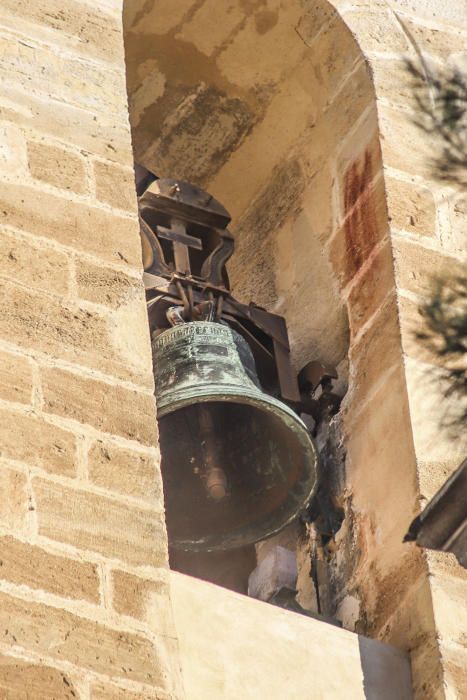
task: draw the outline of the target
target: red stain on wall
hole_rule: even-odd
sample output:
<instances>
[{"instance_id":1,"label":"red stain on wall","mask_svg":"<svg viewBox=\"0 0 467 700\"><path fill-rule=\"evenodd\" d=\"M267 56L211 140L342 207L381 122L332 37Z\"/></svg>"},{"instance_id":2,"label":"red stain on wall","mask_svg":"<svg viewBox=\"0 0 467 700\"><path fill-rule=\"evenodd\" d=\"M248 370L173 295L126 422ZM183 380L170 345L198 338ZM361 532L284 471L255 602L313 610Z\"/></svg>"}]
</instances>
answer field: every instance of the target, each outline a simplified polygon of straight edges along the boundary
<instances>
[{"instance_id":1,"label":"red stain on wall","mask_svg":"<svg viewBox=\"0 0 467 700\"><path fill-rule=\"evenodd\" d=\"M349 281L362 265L376 243L382 236L378 228L377 205L377 194L372 184L375 172L372 154L368 148L363 155L351 164L344 175L344 206L345 210L344 229L345 247L344 274L345 282Z\"/></svg>"}]
</instances>

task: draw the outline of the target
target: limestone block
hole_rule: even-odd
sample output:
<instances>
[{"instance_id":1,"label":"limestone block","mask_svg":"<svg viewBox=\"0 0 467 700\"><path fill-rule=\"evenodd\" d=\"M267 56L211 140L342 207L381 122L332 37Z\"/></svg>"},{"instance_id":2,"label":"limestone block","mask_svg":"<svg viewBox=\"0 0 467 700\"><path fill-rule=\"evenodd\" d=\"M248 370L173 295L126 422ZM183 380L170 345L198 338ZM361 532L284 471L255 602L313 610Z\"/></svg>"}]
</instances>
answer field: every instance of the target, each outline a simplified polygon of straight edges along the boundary
<instances>
[{"instance_id":1,"label":"limestone block","mask_svg":"<svg viewBox=\"0 0 467 700\"><path fill-rule=\"evenodd\" d=\"M414 605L413 620L405 622L405 635L410 630L410 637L399 636L397 643L393 641L392 634L397 634L391 626L393 617L397 617L401 603L406 597L410 599L413 589L426 580L427 572L422 550L414 544L405 544L401 546L400 542L388 540L386 545L389 551L386 557L386 565L392 555L394 563L393 569L384 567L384 571L379 568L378 555L374 556L373 546L379 538L378 521L375 517L372 521L373 538L366 529L361 530L361 542L365 541L364 549L370 549L371 553L362 564L359 573L361 592L358 596L365 601L365 612L368 617L367 627L373 635L390 643L394 643L400 648L412 648L418 644L426 629L426 639L430 640L431 611L429 607L424 611L427 618L423 623L416 617L424 612ZM417 637L416 628L418 624L421 637ZM360 615L358 626L362 624ZM376 586L378 593L374 594Z\"/></svg>"},{"instance_id":2,"label":"limestone block","mask_svg":"<svg viewBox=\"0 0 467 700\"><path fill-rule=\"evenodd\" d=\"M418 489L416 473L409 465L416 465L408 402L404 400L406 389L406 380L402 364L394 372L379 381L373 394L355 415L350 409L346 414L345 423L347 452L346 461L347 486L352 492L353 506L363 519L360 526L365 533L365 561L374 561L380 579L390 576L393 580L388 580L385 593L379 580L378 598L387 605L394 606L403 594L407 581L401 577L396 591L395 569L408 553L408 547L402 543L408 526L418 510ZM376 571L372 577L362 577L362 585L367 584L374 591Z\"/></svg>"},{"instance_id":3,"label":"limestone block","mask_svg":"<svg viewBox=\"0 0 467 700\"><path fill-rule=\"evenodd\" d=\"M345 287L366 261L374 248L385 236L388 228L386 202L383 183L381 178L374 182L365 183L367 169L363 166L360 171L358 161L347 171L345 190L347 214L344 219L343 224L330 241L329 248L329 254L330 260L342 286Z\"/></svg>"},{"instance_id":4,"label":"limestone block","mask_svg":"<svg viewBox=\"0 0 467 700\"><path fill-rule=\"evenodd\" d=\"M243 142L235 146L235 150L225 154L222 168L209 184L209 189L222 201L227 202L235 223L240 219L277 170L283 170L283 162L294 159L297 149L297 142L306 137L316 120L322 95L309 60L297 65L287 81L276 91L270 90L266 91L255 117L257 120ZM308 144L306 148L299 149L302 160L309 155L310 161L314 156ZM290 109L290 104L294 104L294 110Z\"/></svg>"},{"instance_id":5,"label":"limestone block","mask_svg":"<svg viewBox=\"0 0 467 700\"><path fill-rule=\"evenodd\" d=\"M229 0L221 4L216 0L206 0L189 20L182 25L176 37L194 44L198 50L209 56L217 49L228 40L232 32L245 18L245 11L238 0Z\"/></svg>"},{"instance_id":6,"label":"limestone block","mask_svg":"<svg viewBox=\"0 0 467 700\"><path fill-rule=\"evenodd\" d=\"M39 137L47 135L83 149L93 154L131 166L133 161L128 120L126 116L118 119L115 114L100 113L98 118L94 113L63 102L56 102L52 111L49 101L31 91L26 92L15 84L3 85L0 97L0 118L9 120L29 130L34 130Z\"/></svg>"},{"instance_id":7,"label":"limestone block","mask_svg":"<svg viewBox=\"0 0 467 700\"><path fill-rule=\"evenodd\" d=\"M175 572L171 572L171 594L179 642L182 671L187 700L211 699L234 700L283 700L291 698L314 698L318 699L351 698L357 700L372 697L382 700L408 700L411 696L409 663L405 653L375 640L369 640L320 621L281 609Z\"/></svg>"},{"instance_id":8,"label":"limestone block","mask_svg":"<svg viewBox=\"0 0 467 700\"><path fill-rule=\"evenodd\" d=\"M400 296L398 300L402 345L404 354L414 359L431 364L435 366L445 366L445 358L439 356L416 336L427 328L421 312L421 303L417 303L405 296Z\"/></svg>"},{"instance_id":9,"label":"limestone block","mask_svg":"<svg viewBox=\"0 0 467 700\"><path fill-rule=\"evenodd\" d=\"M410 241L398 236L394 238L393 247L397 282L399 287L429 300L433 291L433 284L435 279L444 275L457 274L461 276L465 273L465 269L460 261L453 257L444 254L440 251L427 248L415 242Z\"/></svg>"},{"instance_id":10,"label":"limestone block","mask_svg":"<svg viewBox=\"0 0 467 700\"><path fill-rule=\"evenodd\" d=\"M467 210L467 197L463 194L451 195L449 198L449 226L442 233L442 244L447 253L455 255L459 255L465 258L466 252L466 230Z\"/></svg>"},{"instance_id":11,"label":"limestone block","mask_svg":"<svg viewBox=\"0 0 467 700\"><path fill-rule=\"evenodd\" d=\"M0 523L10 528L20 531L26 528L29 502L28 497L26 475L18 470L8 468L2 465L0 468Z\"/></svg>"},{"instance_id":12,"label":"limestone block","mask_svg":"<svg viewBox=\"0 0 467 700\"><path fill-rule=\"evenodd\" d=\"M76 268L76 279L78 295L81 299L117 308L132 296L138 298L141 304L144 305L143 287L141 279L131 277L120 271L90 263L78 258Z\"/></svg>"},{"instance_id":13,"label":"limestone block","mask_svg":"<svg viewBox=\"0 0 467 700\"><path fill-rule=\"evenodd\" d=\"M372 99L371 82L366 68L363 63L355 67L355 71L349 76L346 70L336 81L338 93L333 98L323 77L321 68L313 63L315 55L311 48L276 91L269 95L264 113L259 113L259 119L245 139L228 158L222 168L209 185L211 191L222 200L228 202L235 223L242 219L252 203L271 180L284 170L284 164L299 157L306 183L329 161L339 144L349 134L349 129L369 107ZM373 117L376 125L376 110ZM261 224L261 218L255 225Z\"/></svg>"},{"instance_id":14,"label":"limestone block","mask_svg":"<svg viewBox=\"0 0 467 700\"><path fill-rule=\"evenodd\" d=\"M435 575L430 578L433 601L434 615L438 637L442 642L465 647L465 641L467 637L467 607L465 603L467 596L467 581L446 575L440 576ZM467 681L467 668L466 670L466 683Z\"/></svg>"},{"instance_id":15,"label":"limestone block","mask_svg":"<svg viewBox=\"0 0 467 700\"><path fill-rule=\"evenodd\" d=\"M434 464L448 460L454 460L459 464L465 456L467 444L467 435L461 429L462 412L465 408L465 402L461 402L456 395L446 396L449 383L443 370L437 367L408 357L405 361L407 388L409 399L413 439L418 460ZM429 475L420 473L420 480L424 497L432 497L435 492L434 485Z\"/></svg>"},{"instance_id":16,"label":"limestone block","mask_svg":"<svg viewBox=\"0 0 467 700\"><path fill-rule=\"evenodd\" d=\"M282 588L295 589L297 577L297 564L295 552L280 546L276 546L260 563L251 573L248 580L248 596L264 601L267 601Z\"/></svg>"},{"instance_id":17,"label":"limestone block","mask_svg":"<svg viewBox=\"0 0 467 700\"><path fill-rule=\"evenodd\" d=\"M381 10L371 11L365 10L345 13L345 21L355 35L361 48L365 53L375 51L385 53L401 53L406 52L409 48L408 40L388 9L381 8Z\"/></svg>"},{"instance_id":18,"label":"limestone block","mask_svg":"<svg viewBox=\"0 0 467 700\"><path fill-rule=\"evenodd\" d=\"M153 691L146 689L139 691L129 690L126 688L119 687L113 684L105 683L91 683L91 700L173 700L176 696L164 692L160 690Z\"/></svg>"},{"instance_id":19,"label":"limestone block","mask_svg":"<svg viewBox=\"0 0 467 700\"><path fill-rule=\"evenodd\" d=\"M101 431L114 434L152 446L156 445L157 437L157 429L155 413L155 401L153 395L147 394L78 375L64 370L44 368L41 372L44 401L44 411L80 422Z\"/></svg>"},{"instance_id":20,"label":"limestone block","mask_svg":"<svg viewBox=\"0 0 467 700\"><path fill-rule=\"evenodd\" d=\"M402 17L403 24L409 31L419 50L432 57L437 58L444 62L451 57L455 58L455 55L465 53L466 49L466 37L461 27L457 27L452 26L449 31L443 31L441 27L436 28L428 27L411 20L407 17ZM465 18L465 8L458 19Z\"/></svg>"},{"instance_id":21,"label":"limestone block","mask_svg":"<svg viewBox=\"0 0 467 700\"><path fill-rule=\"evenodd\" d=\"M441 552L434 550L425 550L430 573L441 578L441 580L446 576L463 581L467 584L467 569L461 566L454 554L447 552ZM439 481L440 487L444 484L450 475L456 470L459 465L456 460L446 460L439 463L429 463L427 468L437 475ZM422 469L425 469L425 463L422 463Z\"/></svg>"},{"instance_id":22,"label":"limestone block","mask_svg":"<svg viewBox=\"0 0 467 700\"><path fill-rule=\"evenodd\" d=\"M92 603L99 603L99 578L96 565L79 561L50 553L40 547L28 544L8 536L2 536L0 540L0 554L1 560L0 577L4 580L20 585L26 585L32 588L46 591L62 597L88 601Z\"/></svg>"},{"instance_id":23,"label":"limestone block","mask_svg":"<svg viewBox=\"0 0 467 700\"><path fill-rule=\"evenodd\" d=\"M133 265L139 269L141 265L141 247L138 227L136 221L86 204L75 202L30 186L2 183L0 198L0 222L42 237L48 238L81 251L94 254L98 257L106 260Z\"/></svg>"},{"instance_id":24,"label":"limestone block","mask_svg":"<svg viewBox=\"0 0 467 700\"><path fill-rule=\"evenodd\" d=\"M418 462L418 470L421 496L420 505L420 511L445 483L449 477L459 466L460 460L456 455L452 456L446 450L446 459L441 458L437 455L434 460L422 455ZM423 550L429 564L430 575L440 575L457 576L464 580L467 576L466 570L461 567L454 555L446 553L440 553L433 550ZM434 565L434 559L438 555L444 560L442 565L440 565L439 558Z\"/></svg>"},{"instance_id":25,"label":"limestone block","mask_svg":"<svg viewBox=\"0 0 467 700\"><path fill-rule=\"evenodd\" d=\"M466 657L465 642L462 646L458 645L452 645L448 643L440 643L440 651L442 656L443 666L443 680L445 684L446 692L446 697L456 700L465 696L467 692Z\"/></svg>"},{"instance_id":26,"label":"limestone block","mask_svg":"<svg viewBox=\"0 0 467 700\"><path fill-rule=\"evenodd\" d=\"M247 19L241 30L220 54L217 60L218 68L228 81L247 89L266 83L277 83L298 61L306 47L294 29L301 15L301 8L298 2L289 3L286 16L282 7L260 9Z\"/></svg>"},{"instance_id":27,"label":"limestone block","mask_svg":"<svg viewBox=\"0 0 467 700\"><path fill-rule=\"evenodd\" d=\"M326 95L327 102L331 100L339 87L362 57L362 52L349 29L339 18L320 33L318 37L310 43L306 38L305 43L310 46L310 59L320 87ZM369 81L367 81L365 89L369 90ZM299 26L298 32L302 31ZM358 90L354 95L357 96Z\"/></svg>"},{"instance_id":28,"label":"limestone block","mask_svg":"<svg viewBox=\"0 0 467 700\"><path fill-rule=\"evenodd\" d=\"M36 700L50 700L54 698L62 700L76 700L77 694L72 681L65 673L42 663L36 664L11 656L2 655L0 657L0 694L3 700L22 700L28 695Z\"/></svg>"},{"instance_id":29,"label":"limestone block","mask_svg":"<svg viewBox=\"0 0 467 700\"><path fill-rule=\"evenodd\" d=\"M349 11L362 10L387 10L388 5L386 0L331 0L333 6L343 15Z\"/></svg>"},{"instance_id":30,"label":"limestone block","mask_svg":"<svg viewBox=\"0 0 467 700\"><path fill-rule=\"evenodd\" d=\"M170 117L163 121L156 139L153 130L148 135L149 146L143 153L139 153L137 143L135 147L136 158L143 156L149 167L153 167L160 177L173 177L176 162L177 177L204 185L222 166L247 135L257 120L257 116L247 101L236 96L232 96L219 88L200 82L183 92L175 94L172 99L176 101Z\"/></svg>"},{"instance_id":31,"label":"limestone block","mask_svg":"<svg viewBox=\"0 0 467 700\"><path fill-rule=\"evenodd\" d=\"M228 269L231 273L232 291L234 296L244 303L248 304L253 301L257 304L266 308L272 308L278 300L275 278L275 263L266 247L257 249L253 257L250 250L246 247L237 251L231 264Z\"/></svg>"},{"instance_id":32,"label":"limestone block","mask_svg":"<svg viewBox=\"0 0 467 700\"><path fill-rule=\"evenodd\" d=\"M304 4L304 11L297 25L296 30L299 35L306 44L309 46L319 32L329 31L326 27L331 21L337 18L337 11L334 6L327 2L308 2Z\"/></svg>"},{"instance_id":33,"label":"limestone block","mask_svg":"<svg viewBox=\"0 0 467 700\"><path fill-rule=\"evenodd\" d=\"M305 186L305 179L299 160L294 158L284 161L272 172L260 195L254 200L246 215L239 220L235 229L236 239L236 252L232 260L232 265L236 265L237 256L244 253L251 258L252 251L267 241L275 231L280 229L289 218L294 218L298 213Z\"/></svg>"},{"instance_id":34,"label":"limestone block","mask_svg":"<svg viewBox=\"0 0 467 700\"><path fill-rule=\"evenodd\" d=\"M193 0L178 0L175 5L172 0L158 0L149 7L147 11L141 13L138 3L126 3L124 9L124 23L127 31L135 34L148 35L164 35L171 31L182 23L185 15L189 12L193 5Z\"/></svg>"},{"instance_id":35,"label":"limestone block","mask_svg":"<svg viewBox=\"0 0 467 700\"><path fill-rule=\"evenodd\" d=\"M69 51L74 51L103 60L119 62L123 59L120 18L112 13L104 11L101 2L98 8L88 3L77 0L47 0L47 2L29 2L29 0L3 0L1 10L2 24L17 31L19 25L28 37L41 38L61 45Z\"/></svg>"},{"instance_id":36,"label":"limestone block","mask_svg":"<svg viewBox=\"0 0 467 700\"><path fill-rule=\"evenodd\" d=\"M14 34L3 32L0 36L0 50L2 54L2 66L3 82L8 86L22 84L24 89L31 90L40 96L69 104L98 114L102 112L122 117L126 104L125 74L122 70L84 58L74 56L57 51L50 47L44 47L31 41L19 42Z\"/></svg>"},{"instance_id":37,"label":"limestone block","mask_svg":"<svg viewBox=\"0 0 467 700\"><path fill-rule=\"evenodd\" d=\"M158 62L154 59L149 59L142 64L138 65L138 74L137 83L131 89L129 93L129 111L132 124L137 125L143 120L146 109L150 108L155 104L157 100L163 96L166 88L166 77L160 70Z\"/></svg>"},{"instance_id":38,"label":"limestone block","mask_svg":"<svg viewBox=\"0 0 467 700\"><path fill-rule=\"evenodd\" d=\"M27 149L29 169L33 178L43 181L58 188L72 191L83 194L87 188L85 166L83 157L54 145L44 142L28 141Z\"/></svg>"},{"instance_id":39,"label":"limestone block","mask_svg":"<svg viewBox=\"0 0 467 700\"><path fill-rule=\"evenodd\" d=\"M368 94L362 102L360 111L355 114L353 121L350 117L346 129L342 120L343 137L337 145L337 177L340 187L339 203L341 216L347 215L362 193L376 178L381 177L383 165L381 155L380 136L376 111L373 106L366 110L366 114L360 117L365 106L369 106ZM344 110L343 95L345 95L348 101L353 102L352 91L353 81L349 81L349 86L345 85L343 94L339 94L336 104L340 104ZM383 188L378 188L379 197L386 197ZM353 128L353 123L358 116L358 126Z\"/></svg>"},{"instance_id":40,"label":"limestone block","mask_svg":"<svg viewBox=\"0 0 467 700\"><path fill-rule=\"evenodd\" d=\"M118 362L121 369L118 374L123 377L129 377L133 382L150 390L154 390L154 378L153 374L147 309L140 278L136 286L129 289L129 293L122 298L118 306L111 310L107 318L109 336L114 354L114 363ZM110 371L115 373L115 369Z\"/></svg>"},{"instance_id":41,"label":"limestone block","mask_svg":"<svg viewBox=\"0 0 467 700\"><path fill-rule=\"evenodd\" d=\"M424 236L434 237L436 233L436 206L432 192L426 187L386 176L385 182L388 199L388 205L391 227Z\"/></svg>"},{"instance_id":42,"label":"limestone block","mask_svg":"<svg viewBox=\"0 0 467 700\"><path fill-rule=\"evenodd\" d=\"M107 369L118 375L121 369L126 379L132 374L129 366L118 361L113 344L109 336L108 320L101 315L63 304L59 300L37 292L30 292L19 286L10 283L4 286L6 292L0 300L0 335L6 340L22 347L52 354L56 357L64 358L103 370Z\"/></svg>"},{"instance_id":43,"label":"limestone block","mask_svg":"<svg viewBox=\"0 0 467 700\"><path fill-rule=\"evenodd\" d=\"M37 241L38 245L33 240L17 236L6 230L0 230L0 275L10 279L16 282L20 282L30 288L40 289L62 295L67 295L69 281L68 260L66 255L48 246L41 245L41 241Z\"/></svg>"},{"instance_id":44,"label":"limestone block","mask_svg":"<svg viewBox=\"0 0 467 700\"><path fill-rule=\"evenodd\" d=\"M331 171L330 164L322 163L319 168L311 177L310 183L303 195L303 207L313 235L317 237L323 245L331 236L335 228L335 223L336 213L334 210L334 187L335 183Z\"/></svg>"},{"instance_id":45,"label":"limestone block","mask_svg":"<svg viewBox=\"0 0 467 700\"><path fill-rule=\"evenodd\" d=\"M0 431L1 453L8 458L24 462L31 466L39 467L51 473L71 476L75 475L75 451L76 443L75 436L71 433L56 427L33 415L24 415L1 408L0 413Z\"/></svg>"},{"instance_id":46,"label":"limestone block","mask_svg":"<svg viewBox=\"0 0 467 700\"><path fill-rule=\"evenodd\" d=\"M94 484L119 493L146 500L156 506L163 503L162 485L158 459L154 456L117 447L98 439L91 447L88 457L88 470L89 478Z\"/></svg>"},{"instance_id":47,"label":"limestone block","mask_svg":"<svg viewBox=\"0 0 467 700\"><path fill-rule=\"evenodd\" d=\"M400 296L398 301L402 343L404 354L413 359L422 362L430 364L433 368L446 367L446 358L438 355L434 349L417 337L419 333L426 331L426 325L421 312L421 299L418 303L404 296Z\"/></svg>"},{"instance_id":48,"label":"limestone block","mask_svg":"<svg viewBox=\"0 0 467 700\"><path fill-rule=\"evenodd\" d=\"M426 18L431 20L435 20L452 22L456 27L460 24L467 24L467 20L463 21L463 17L465 12L465 4L464 0L452 0L448 3L442 3L438 0L395 0L394 5L395 9L402 11L402 13L412 15L418 18Z\"/></svg>"},{"instance_id":49,"label":"limestone block","mask_svg":"<svg viewBox=\"0 0 467 700\"><path fill-rule=\"evenodd\" d=\"M93 165L97 199L118 209L123 209L135 212L137 208L135 183L133 171L110 162L95 161Z\"/></svg>"},{"instance_id":50,"label":"limestone block","mask_svg":"<svg viewBox=\"0 0 467 700\"><path fill-rule=\"evenodd\" d=\"M371 142L373 136L376 145L377 118L372 95L371 82L366 64L361 63L338 84L337 94L333 97L329 96L326 84L320 90L325 101L323 112L318 115L312 126L312 132L308 135L309 141L303 154L314 166L316 170L320 169L324 162L335 157L339 160L336 173L341 174L347 165L341 162L343 157L341 153L344 148L344 157L352 159ZM359 123L357 135L353 129ZM376 147L373 153L378 154ZM353 151L347 156L348 150ZM377 164L376 157L373 165Z\"/></svg>"},{"instance_id":51,"label":"limestone block","mask_svg":"<svg viewBox=\"0 0 467 700\"><path fill-rule=\"evenodd\" d=\"M430 587L426 576L423 576L411 586L403 600L399 600L395 612L383 630L384 637L393 644L397 646L409 646L411 650L410 655L411 659L412 679L414 697L423 699L427 697L443 700L444 693L439 693L439 687L442 682L442 667L440 661L438 642L435 638L435 627Z\"/></svg>"},{"instance_id":52,"label":"limestone block","mask_svg":"<svg viewBox=\"0 0 467 700\"><path fill-rule=\"evenodd\" d=\"M296 587L297 590L296 601L303 609L314 613L318 613L318 604L316 587L311 575L311 545L309 540L306 542L300 542L297 547L297 563L298 573Z\"/></svg>"},{"instance_id":53,"label":"limestone block","mask_svg":"<svg viewBox=\"0 0 467 700\"><path fill-rule=\"evenodd\" d=\"M413 80L411 75L404 60L396 59L380 58L374 57L371 61L371 68L377 100L383 99L394 106L400 106L406 109L409 108L416 110L420 109L416 99L416 92L414 91Z\"/></svg>"},{"instance_id":54,"label":"limestone block","mask_svg":"<svg viewBox=\"0 0 467 700\"><path fill-rule=\"evenodd\" d=\"M10 177L15 175L24 177L27 171L26 140L24 135L20 128L13 123L7 122L0 122L0 171Z\"/></svg>"},{"instance_id":55,"label":"limestone block","mask_svg":"<svg viewBox=\"0 0 467 700\"><path fill-rule=\"evenodd\" d=\"M159 581L144 579L122 571L113 570L112 575L112 581L113 591L112 595L113 607L118 613L133 617L147 623L156 633L171 636L175 634L174 624L169 594L169 584L167 576L161 577Z\"/></svg>"},{"instance_id":56,"label":"limestone block","mask_svg":"<svg viewBox=\"0 0 467 700\"><path fill-rule=\"evenodd\" d=\"M107 675L135 680L164 688L166 679L159 649L156 640L150 641L141 635L113 629L102 624L73 614L64 610L39 603L34 603L2 593L0 597L0 629L3 640L14 640L16 644L54 659L71 662L85 668ZM164 641L160 639L160 649L164 648Z\"/></svg>"},{"instance_id":57,"label":"limestone block","mask_svg":"<svg viewBox=\"0 0 467 700\"><path fill-rule=\"evenodd\" d=\"M32 370L30 361L26 358L1 351L0 354L0 398L4 400L28 404L30 404L32 396Z\"/></svg>"},{"instance_id":58,"label":"limestone block","mask_svg":"<svg viewBox=\"0 0 467 700\"><path fill-rule=\"evenodd\" d=\"M351 290L348 297L348 304L351 333L354 337L368 321L378 310L394 287L394 275L391 245L388 240L376 254L362 276L360 276Z\"/></svg>"},{"instance_id":59,"label":"limestone block","mask_svg":"<svg viewBox=\"0 0 467 700\"><path fill-rule=\"evenodd\" d=\"M103 311L90 311L38 292L30 292L23 287L9 283L4 285L5 293L0 299L0 335L4 340L34 351L45 352L52 356L92 368L151 389L153 384L149 351L149 336L145 306L142 299L131 300L112 315Z\"/></svg>"},{"instance_id":60,"label":"limestone block","mask_svg":"<svg viewBox=\"0 0 467 700\"><path fill-rule=\"evenodd\" d=\"M313 357L331 365L337 364L347 352L348 344L348 324L347 313L340 295L333 270L320 241L316 235L312 224L316 219L309 219L313 205L311 202L304 211L299 214L295 220L291 220L274 236L275 280L280 302L275 311L286 317L292 355L292 361L297 370L304 366L310 359L310 347L313 343ZM319 194L319 190L311 199L316 205ZM310 284L310 274L313 278L313 284ZM311 194L309 190L303 197Z\"/></svg>"},{"instance_id":61,"label":"limestone block","mask_svg":"<svg viewBox=\"0 0 467 700\"><path fill-rule=\"evenodd\" d=\"M381 146L385 165L402 171L429 179L433 179L433 159L437 152L436 149L440 147L433 135L428 139L426 134L416 123L413 115L409 112L399 111L390 107L380 104L378 108L378 112L382 137Z\"/></svg>"},{"instance_id":62,"label":"limestone block","mask_svg":"<svg viewBox=\"0 0 467 700\"><path fill-rule=\"evenodd\" d=\"M167 558L165 525L163 513L140 509L132 505L115 501L107 497L68 487L36 477L33 481L33 489L36 499L39 534L54 540L74 545L78 548L97 552L109 558L123 560L131 564L145 566L166 566Z\"/></svg>"}]
</instances>

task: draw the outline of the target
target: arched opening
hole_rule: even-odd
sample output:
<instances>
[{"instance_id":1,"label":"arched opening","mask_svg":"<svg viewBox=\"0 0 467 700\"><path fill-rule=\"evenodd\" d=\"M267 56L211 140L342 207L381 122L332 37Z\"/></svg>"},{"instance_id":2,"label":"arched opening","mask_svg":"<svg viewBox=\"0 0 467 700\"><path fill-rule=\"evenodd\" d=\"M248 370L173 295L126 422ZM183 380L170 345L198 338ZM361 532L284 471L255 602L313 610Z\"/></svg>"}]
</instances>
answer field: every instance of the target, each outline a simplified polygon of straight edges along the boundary
<instances>
[{"instance_id":1,"label":"arched opening","mask_svg":"<svg viewBox=\"0 0 467 700\"><path fill-rule=\"evenodd\" d=\"M386 231L385 213L381 207L383 185L374 91L369 71L358 45L332 5L326 1L232 0L228 2L186 0L178 3L139 0L125 5L125 42L130 118L135 160L159 176L185 179L206 189L232 213L236 250L228 268L234 295L243 302L254 302L285 317L289 332L293 362L297 372L311 359L337 367L344 395L347 382L347 358L349 343L348 301L370 256L387 255L383 242ZM219 556L214 567L219 576L208 571L214 559L209 554L190 562L172 558L172 566L242 591L255 559L264 558L273 546L298 547L298 598L305 607L331 612L336 604L327 602L342 583L342 566L337 572L332 552L323 557L322 550L341 525L333 521L332 508L347 509L339 418L318 437L328 484L329 518L323 527L326 537L301 523L254 550L241 551L233 574L232 555ZM366 319L363 307L360 320L354 316L351 331L356 334ZM314 581L310 576L310 549L319 565L314 566Z\"/></svg>"}]
</instances>

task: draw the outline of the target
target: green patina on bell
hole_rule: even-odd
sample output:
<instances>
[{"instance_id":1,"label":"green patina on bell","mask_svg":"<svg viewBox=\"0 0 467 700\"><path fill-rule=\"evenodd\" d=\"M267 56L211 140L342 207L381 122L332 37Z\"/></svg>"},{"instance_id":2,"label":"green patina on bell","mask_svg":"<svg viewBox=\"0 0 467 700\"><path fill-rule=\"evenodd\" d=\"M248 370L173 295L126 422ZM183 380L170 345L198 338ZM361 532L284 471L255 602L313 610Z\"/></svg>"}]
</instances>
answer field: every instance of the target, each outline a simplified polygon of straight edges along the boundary
<instances>
[{"instance_id":1,"label":"green patina on bell","mask_svg":"<svg viewBox=\"0 0 467 700\"><path fill-rule=\"evenodd\" d=\"M317 480L317 453L306 426L288 406L263 392L260 387L251 350L245 340L227 325L205 321L181 324L163 332L153 340L154 367L167 521L170 545L178 550L211 551L238 547L262 540L279 531L293 520L314 494Z\"/></svg>"}]
</instances>

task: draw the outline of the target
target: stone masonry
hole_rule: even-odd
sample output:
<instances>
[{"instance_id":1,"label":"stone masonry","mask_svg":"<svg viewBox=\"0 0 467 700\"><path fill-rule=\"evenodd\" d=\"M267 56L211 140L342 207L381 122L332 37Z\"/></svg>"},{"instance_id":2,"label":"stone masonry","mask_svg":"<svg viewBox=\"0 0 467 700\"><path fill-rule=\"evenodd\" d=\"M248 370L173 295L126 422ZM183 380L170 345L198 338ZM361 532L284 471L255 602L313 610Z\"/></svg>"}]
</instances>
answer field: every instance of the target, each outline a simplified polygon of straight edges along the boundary
<instances>
[{"instance_id":1,"label":"stone masonry","mask_svg":"<svg viewBox=\"0 0 467 700\"><path fill-rule=\"evenodd\" d=\"M110 3L5 1L0 11L0 41L2 45L0 115L0 173L1 185L0 230L2 294L0 332L0 697L5 698L82 698L178 698L180 691L176 644L168 591L167 550L157 444L152 368L141 277L141 256L132 165L133 161L128 120L120 6Z\"/></svg>"}]
</instances>

